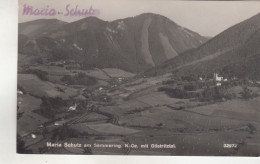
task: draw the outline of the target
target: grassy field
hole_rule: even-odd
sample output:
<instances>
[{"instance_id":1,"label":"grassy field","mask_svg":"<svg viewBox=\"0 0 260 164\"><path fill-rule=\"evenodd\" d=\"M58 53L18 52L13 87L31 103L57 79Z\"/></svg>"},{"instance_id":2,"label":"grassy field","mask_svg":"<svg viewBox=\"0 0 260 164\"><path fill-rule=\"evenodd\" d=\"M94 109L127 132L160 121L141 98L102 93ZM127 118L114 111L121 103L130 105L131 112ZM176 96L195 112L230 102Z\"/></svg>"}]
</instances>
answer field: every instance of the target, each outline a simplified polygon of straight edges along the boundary
<instances>
[{"instance_id":1,"label":"grassy field","mask_svg":"<svg viewBox=\"0 0 260 164\"><path fill-rule=\"evenodd\" d=\"M85 70L67 70L63 67L51 66L41 66L37 65L29 68L36 69L47 72L49 78L45 81L33 74L25 73L19 73L18 78L18 83L26 93L18 96L19 109L18 110L17 132L21 136L28 147L35 153L54 153L61 154L65 153L70 154L99 154L176 155L246 155L255 156L259 151L260 146L258 142L260 135L259 113L260 97L257 96L246 99L240 94L244 91L244 86L240 85L226 87L227 93L234 95L229 98L207 101L202 101L198 98L174 98L159 90L160 87L167 87L183 89L185 85L194 83L183 81L173 81L173 84L163 82L174 79L170 74L163 75L159 77L144 77L138 78L133 74L117 69L113 68ZM77 148L55 148L45 149L46 141L53 141L66 142L87 143L91 144L98 143L107 143L122 144L133 143L138 145L145 144L175 144L176 148L170 149L116 148L102 148L92 147L91 149ZM61 98L62 102L66 102L65 110L58 109L60 113L56 113L54 118L48 118L34 111L39 110L42 106L42 97L53 98ZM68 75L72 77L79 73L83 73L97 79L97 84L93 85L77 85L73 83L63 84L61 78ZM195 91L186 91L189 92L200 93L207 89L206 87L195 87ZM239 147L228 149L223 147L223 144L237 144ZM259 87L251 86L247 87L254 93L260 93ZM68 111L69 107L76 104L81 106L73 111ZM109 97L109 101L102 101L105 96ZM49 132L44 135L42 134L44 128ZM36 134L37 138L32 138L31 134ZM45 128L39 127L45 123ZM119 78L126 79L118 82ZM208 89L215 87L211 86Z\"/></svg>"},{"instance_id":2,"label":"grassy field","mask_svg":"<svg viewBox=\"0 0 260 164\"><path fill-rule=\"evenodd\" d=\"M33 111L40 108L41 100L36 98L29 95L23 95L18 97L18 102L22 102L21 103L17 112L22 114L22 117L17 120L17 132L20 136L24 136L29 134L36 129L43 123L47 121L47 119L39 115L34 112Z\"/></svg>"},{"instance_id":3,"label":"grassy field","mask_svg":"<svg viewBox=\"0 0 260 164\"><path fill-rule=\"evenodd\" d=\"M102 70L111 77L117 77L115 78L120 77L131 77L135 76L135 74L128 72L125 71L120 69L112 68L106 68L102 69Z\"/></svg>"},{"instance_id":4,"label":"grassy field","mask_svg":"<svg viewBox=\"0 0 260 164\"><path fill-rule=\"evenodd\" d=\"M44 97L42 96L51 97L61 97L65 99L69 98L69 96L76 96L78 91L77 90L63 85L57 84L52 83L47 81L43 81L36 76L31 74L19 74L18 77L18 84L22 86L28 93L36 97ZM59 91L57 88L58 87L60 88L64 91Z\"/></svg>"}]
</instances>

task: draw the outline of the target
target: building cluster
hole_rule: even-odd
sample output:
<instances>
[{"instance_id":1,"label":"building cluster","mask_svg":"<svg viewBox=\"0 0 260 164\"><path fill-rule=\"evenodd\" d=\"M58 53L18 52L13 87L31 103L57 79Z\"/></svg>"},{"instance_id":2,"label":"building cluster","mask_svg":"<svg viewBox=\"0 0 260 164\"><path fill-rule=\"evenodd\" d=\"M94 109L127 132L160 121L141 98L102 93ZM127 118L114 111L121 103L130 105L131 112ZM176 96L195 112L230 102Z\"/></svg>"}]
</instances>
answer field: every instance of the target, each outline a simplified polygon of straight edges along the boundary
<instances>
[{"instance_id":1,"label":"building cluster","mask_svg":"<svg viewBox=\"0 0 260 164\"><path fill-rule=\"evenodd\" d=\"M220 82L224 82L229 81L227 79L223 77L218 75L218 73L214 73L213 76L215 82L216 80L216 86L220 86L223 84Z\"/></svg>"}]
</instances>

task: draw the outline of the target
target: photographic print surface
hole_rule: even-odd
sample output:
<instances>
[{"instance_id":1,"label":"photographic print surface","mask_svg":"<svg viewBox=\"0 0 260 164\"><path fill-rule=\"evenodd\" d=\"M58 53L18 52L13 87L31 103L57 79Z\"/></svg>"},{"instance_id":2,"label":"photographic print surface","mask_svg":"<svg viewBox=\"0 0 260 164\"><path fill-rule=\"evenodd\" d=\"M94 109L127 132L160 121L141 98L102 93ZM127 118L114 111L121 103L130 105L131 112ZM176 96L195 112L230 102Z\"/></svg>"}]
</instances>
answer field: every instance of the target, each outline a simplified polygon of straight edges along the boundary
<instances>
[{"instance_id":1,"label":"photographic print surface","mask_svg":"<svg viewBox=\"0 0 260 164\"><path fill-rule=\"evenodd\" d=\"M156 155L179 156L259 156L260 152L260 15L260 3L256 1L183 1L107 1L99 0L95 1L71 0L58 1L54 0L19 0L18 45L17 120L17 152L24 154L70 154L93 155Z\"/></svg>"}]
</instances>

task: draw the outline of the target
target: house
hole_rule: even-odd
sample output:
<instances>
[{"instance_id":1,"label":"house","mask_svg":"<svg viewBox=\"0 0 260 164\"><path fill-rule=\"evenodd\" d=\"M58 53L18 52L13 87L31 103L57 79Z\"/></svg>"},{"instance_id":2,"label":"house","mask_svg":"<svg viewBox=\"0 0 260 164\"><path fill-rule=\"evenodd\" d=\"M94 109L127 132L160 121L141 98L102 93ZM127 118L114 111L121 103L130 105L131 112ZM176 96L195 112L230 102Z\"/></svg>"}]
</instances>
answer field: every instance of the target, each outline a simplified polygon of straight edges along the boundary
<instances>
[{"instance_id":1,"label":"house","mask_svg":"<svg viewBox=\"0 0 260 164\"><path fill-rule=\"evenodd\" d=\"M98 89L98 90L95 91L97 95L98 94L105 94L107 92L107 88L105 87L100 86Z\"/></svg>"},{"instance_id":2,"label":"house","mask_svg":"<svg viewBox=\"0 0 260 164\"><path fill-rule=\"evenodd\" d=\"M55 121L54 125L57 126L62 125L60 123L56 122Z\"/></svg>"},{"instance_id":3,"label":"house","mask_svg":"<svg viewBox=\"0 0 260 164\"><path fill-rule=\"evenodd\" d=\"M214 73L213 77L214 75L214 80L217 81L223 81L223 77L219 76L218 77L218 73Z\"/></svg>"},{"instance_id":4,"label":"house","mask_svg":"<svg viewBox=\"0 0 260 164\"><path fill-rule=\"evenodd\" d=\"M31 134L31 137L34 139L38 137L34 134Z\"/></svg>"},{"instance_id":5,"label":"house","mask_svg":"<svg viewBox=\"0 0 260 164\"><path fill-rule=\"evenodd\" d=\"M199 77L199 80L202 81L204 79L201 77Z\"/></svg>"},{"instance_id":6,"label":"house","mask_svg":"<svg viewBox=\"0 0 260 164\"><path fill-rule=\"evenodd\" d=\"M216 86L221 86L221 84L222 83L218 82L217 81Z\"/></svg>"},{"instance_id":7,"label":"house","mask_svg":"<svg viewBox=\"0 0 260 164\"><path fill-rule=\"evenodd\" d=\"M118 82L122 82L124 79L125 78L119 77L118 80Z\"/></svg>"},{"instance_id":8,"label":"house","mask_svg":"<svg viewBox=\"0 0 260 164\"><path fill-rule=\"evenodd\" d=\"M77 107L77 104L76 104L72 106L70 106L68 111L75 111Z\"/></svg>"},{"instance_id":9,"label":"house","mask_svg":"<svg viewBox=\"0 0 260 164\"><path fill-rule=\"evenodd\" d=\"M116 83L115 85L112 85L111 88L113 88L117 87Z\"/></svg>"},{"instance_id":10,"label":"house","mask_svg":"<svg viewBox=\"0 0 260 164\"><path fill-rule=\"evenodd\" d=\"M65 122L64 120L60 120L62 121L57 121L53 124L56 126L60 126L66 123Z\"/></svg>"},{"instance_id":11,"label":"house","mask_svg":"<svg viewBox=\"0 0 260 164\"><path fill-rule=\"evenodd\" d=\"M20 90L18 90L17 93L21 95L23 95L23 92Z\"/></svg>"}]
</instances>

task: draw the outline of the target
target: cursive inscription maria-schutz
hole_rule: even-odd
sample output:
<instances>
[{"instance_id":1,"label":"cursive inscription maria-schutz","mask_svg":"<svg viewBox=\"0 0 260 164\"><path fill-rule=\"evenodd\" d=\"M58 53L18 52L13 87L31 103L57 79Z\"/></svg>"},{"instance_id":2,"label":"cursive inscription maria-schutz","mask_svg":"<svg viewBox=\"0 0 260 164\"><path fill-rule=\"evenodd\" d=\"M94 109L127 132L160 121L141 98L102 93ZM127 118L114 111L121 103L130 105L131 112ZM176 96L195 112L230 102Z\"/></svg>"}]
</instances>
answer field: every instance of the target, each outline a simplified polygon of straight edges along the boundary
<instances>
[{"instance_id":1,"label":"cursive inscription maria-schutz","mask_svg":"<svg viewBox=\"0 0 260 164\"><path fill-rule=\"evenodd\" d=\"M54 16L58 15L69 16L76 16L80 17L95 16L99 15L99 10L97 9L95 9L91 6L90 6L86 8L79 8L78 5L72 6L71 4L67 4L64 9L64 11L57 10L54 8L49 7L49 5L48 5L44 8L35 8L32 6L25 4L24 3L22 13L23 15L40 16Z\"/></svg>"}]
</instances>

